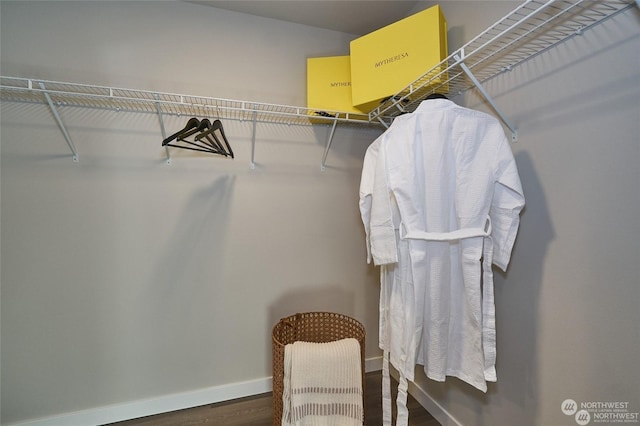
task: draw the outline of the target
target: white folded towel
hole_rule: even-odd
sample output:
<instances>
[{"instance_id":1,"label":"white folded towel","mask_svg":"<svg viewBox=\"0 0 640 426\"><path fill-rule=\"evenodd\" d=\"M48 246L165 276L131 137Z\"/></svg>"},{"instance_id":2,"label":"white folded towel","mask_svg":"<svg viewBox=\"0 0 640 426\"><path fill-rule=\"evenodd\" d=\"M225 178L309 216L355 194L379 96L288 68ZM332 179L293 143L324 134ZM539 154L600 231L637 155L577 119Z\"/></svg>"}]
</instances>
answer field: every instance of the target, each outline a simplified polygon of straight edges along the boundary
<instances>
[{"instance_id":1,"label":"white folded towel","mask_svg":"<svg viewBox=\"0 0 640 426\"><path fill-rule=\"evenodd\" d=\"M332 342L324 343L296 342L285 346L284 362L283 407L282 425L309 426L361 426L363 422L362 378L360 345L356 339L349 338Z\"/></svg>"}]
</instances>

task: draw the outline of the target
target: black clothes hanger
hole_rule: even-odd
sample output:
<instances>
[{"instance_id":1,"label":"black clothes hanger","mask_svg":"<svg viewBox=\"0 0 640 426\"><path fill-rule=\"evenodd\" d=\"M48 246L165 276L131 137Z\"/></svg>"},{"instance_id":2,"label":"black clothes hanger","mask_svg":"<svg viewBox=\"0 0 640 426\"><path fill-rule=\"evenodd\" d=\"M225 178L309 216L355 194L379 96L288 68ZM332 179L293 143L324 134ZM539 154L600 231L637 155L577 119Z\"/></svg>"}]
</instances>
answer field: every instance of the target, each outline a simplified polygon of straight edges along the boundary
<instances>
[{"instance_id":1,"label":"black clothes hanger","mask_svg":"<svg viewBox=\"0 0 640 426\"><path fill-rule=\"evenodd\" d=\"M201 121L196 118L191 118L188 122L184 129L178 132L163 141L163 146L167 146L204 152L212 152L210 147L191 141L186 138L207 128L210 123L208 119L205 119ZM175 139L177 142L181 142L185 144L168 143ZM186 146L184 144L191 145L192 146Z\"/></svg>"},{"instance_id":2,"label":"black clothes hanger","mask_svg":"<svg viewBox=\"0 0 640 426\"><path fill-rule=\"evenodd\" d=\"M212 128L212 123L208 120L204 119L206 120L206 124L199 129L200 133L194 137L196 141L205 143L209 146L214 150L223 155L227 155L224 149L215 135L210 133Z\"/></svg>"},{"instance_id":3,"label":"black clothes hanger","mask_svg":"<svg viewBox=\"0 0 640 426\"><path fill-rule=\"evenodd\" d=\"M195 128L189 130L180 134L178 138L178 140L186 141L186 138L204 130L208 129L211 124L209 120L205 118L199 122L199 125Z\"/></svg>"},{"instance_id":4,"label":"black clothes hanger","mask_svg":"<svg viewBox=\"0 0 640 426\"><path fill-rule=\"evenodd\" d=\"M218 126L215 121L212 123L207 120L206 126L201 129L201 133L195 136L195 141L199 143L205 143L214 153L219 154L225 156L230 156L219 140L215 133Z\"/></svg>"},{"instance_id":5,"label":"black clothes hanger","mask_svg":"<svg viewBox=\"0 0 640 426\"><path fill-rule=\"evenodd\" d=\"M177 139L184 133L188 132L188 131L198 127L200 125L200 121L196 118L191 118L183 129L177 132L163 140L162 145L162 146L166 146L173 140Z\"/></svg>"},{"instance_id":6,"label":"black clothes hanger","mask_svg":"<svg viewBox=\"0 0 640 426\"><path fill-rule=\"evenodd\" d=\"M324 117L333 118L337 117L336 116L324 111L314 111L315 114Z\"/></svg>"},{"instance_id":7,"label":"black clothes hanger","mask_svg":"<svg viewBox=\"0 0 640 426\"><path fill-rule=\"evenodd\" d=\"M183 139L178 139L185 144L191 145L192 146L173 144L170 143L165 145L166 146L197 151L211 153L216 154L220 153L218 151L213 149L208 145L203 145L195 143L195 142Z\"/></svg>"},{"instance_id":8,"label":"black clothes hanger","mask_svg":"<svg viewBox=\"0 0 640 426\"><path fill-rule=\"evenodd\" d=\"M222 124L220 120L216 119L211 125L209 129L202 132L195 137L196 141L199 141L203 139L208 139L209 143L212 147L215 145L219 151L220 154L234 158L234 153L225 134ZM223 146L218 137L218 134L222 139L225 146Z\"/></svg>"},{"instance_id":9,"label":"black clothes hanger","mask_svg":"<svg viewBox=\"0 0 640 426\"><path fill-rule=\"evenodd\" d=\"M189 149L211 153L220 154L220 153L217 147L209 143L205 139L205 143L201 142L198 138L197 134L193 140L188 140L187 138L192 135L206 131L211 127L211 121L205 118L206 119L201 120L199 125L194 129L192 129L180 135L177 140L196 147L198 149L188 148ZM178 146L176 147L187 148L183 146Z\"/></svg>"},{"instance_id":10,"label":"black clothes hanger","mask_svg":"<svg viewBox=\"0 0 640 426\"><path fill-rule=\"evenodd\" d=\"M233 153L223 132L221 123L216 119L213 124L209 119L198 120L197 118L191 118L183 129L177 132L164 140L162 145L178 148L227 156L233 157ZM213 132L219 128L229 151L224 148ZM194 135L196 136L190 140L186 138ZM170 143L175 140L177 142Z\"/></svg>"}]
</instances>

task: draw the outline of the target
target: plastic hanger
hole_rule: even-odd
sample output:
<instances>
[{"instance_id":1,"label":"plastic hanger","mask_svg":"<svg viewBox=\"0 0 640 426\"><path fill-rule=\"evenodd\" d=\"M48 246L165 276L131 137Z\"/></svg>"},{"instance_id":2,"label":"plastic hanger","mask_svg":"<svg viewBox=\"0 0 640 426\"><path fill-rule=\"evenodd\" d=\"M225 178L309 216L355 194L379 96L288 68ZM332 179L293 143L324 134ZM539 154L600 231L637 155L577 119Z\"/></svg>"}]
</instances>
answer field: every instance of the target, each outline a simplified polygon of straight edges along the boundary
<instances>
[{"instance_id":1,"label":"plastic hanger","mask_svg":"<svg viewBox=\"0 0 640 426\"><path fill-rule=\"evenodd\" d=\"M215 143L215 145L222 155L229 156L234 159L234 153L224 132L223 126L220 120L216 119L211 125L209 129L199 134L194 138L197 141L203 140L201 139L206 138L213 147ZM225 146L223 146L218 137L218 135L221 136Z\"/></svg>"},{"instance_id":2,"label":"plastic hanger","mask_svg":"<svg viewBox=\"0 0 640 426\"><path fill-rule=\"evenodd\" d=\"M162 146L166 146L173 140L178 139L183 133L187 132L192 129L196 128L200 125L200 121L196 118L191 118L183 129L177 132L163 140L162 145Z\"/></svg>"},{"instance_id":3,"label":"plastic hanger","mask_svg":"<svg viewBox=\"0 0 640 426\"><path fill-rule=\"evenodd\" d=\"M179 135L178 140L186 141L185 137L186 138L196 133L201 132L207 129L211 124L209 120L205 118L206 119L204 119L200 121L198 126L183 133Z\"/></svg>"},{"instance_id":4,"label":"plastic hanger","mask_svg":"<svg viewBox=\"0 0 640 426\"><path fill-rule=\"evenodd\" d=\"M200 142L206 143L214 151L222 155L227 156L227 154L217 138L214 133L210 133L212 128L212 124L207 118L202 122L206 121L205 125L201 126L199 129L200 133L195 136L195 141Z\"/></svg>"},{"instance_id":5,"label":"plastic hanger","mask_svg":"<svg viewBox=\"0 0 640 426\"><path fill-rule=\"evenodd\" d=\"M210 153L217 153L208 146L185 138L204 130L210 126L210 122L207 118L201 121L196 118L191 118L183 129L163 141L163 146L169 146L177 148L185 149ZM168 143L173 140L184 144Z\"/></svg>"},{"instance_id":6,"label":"plastic hanger","mask_svg":"<svg viewBox=\"0 0 640 426\"><path fill-rule=\"evenodd\" d=\"M164 140L162 145L178 148L233 157L233 153L224 134L221 123L217 120L212 124L209 119L198 120L194 117L189 120L183 129L175 133ZM215 130L220 130L229 151L224 148L214 133ZM186 139L194 135L196 135L192 140Z\"/></svg>"}]
</instances>

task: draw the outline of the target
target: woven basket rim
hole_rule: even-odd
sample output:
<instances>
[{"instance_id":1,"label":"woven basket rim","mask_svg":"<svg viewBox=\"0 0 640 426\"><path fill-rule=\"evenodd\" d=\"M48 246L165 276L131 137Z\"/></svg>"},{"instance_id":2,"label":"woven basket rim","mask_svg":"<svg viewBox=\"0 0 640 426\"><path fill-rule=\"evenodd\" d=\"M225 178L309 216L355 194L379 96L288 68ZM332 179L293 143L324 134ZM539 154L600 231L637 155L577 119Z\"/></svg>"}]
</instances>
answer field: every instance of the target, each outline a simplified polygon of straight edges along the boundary
<instances>
[{"instance_id":1,"label":"woven basket rim","mask_svg":"<svg viewBox=\"0 0 640 426\"><path fill-rule=\"evenodd\" d=\"M280 327L285 326L287 320L295 320L301 317L316 316L321 316L334 317L341 320L345 320L351 323L361 330L364 338L366 332L363 324L354 318L347 315L333 312L323 311L311 311L309 312L302 312L290 315L282 318L276 323L272 329L272 341L277 344L284 347L287 344L280 342L276 336L276 331L280 329Z\"/></svg>"}]
</instances>

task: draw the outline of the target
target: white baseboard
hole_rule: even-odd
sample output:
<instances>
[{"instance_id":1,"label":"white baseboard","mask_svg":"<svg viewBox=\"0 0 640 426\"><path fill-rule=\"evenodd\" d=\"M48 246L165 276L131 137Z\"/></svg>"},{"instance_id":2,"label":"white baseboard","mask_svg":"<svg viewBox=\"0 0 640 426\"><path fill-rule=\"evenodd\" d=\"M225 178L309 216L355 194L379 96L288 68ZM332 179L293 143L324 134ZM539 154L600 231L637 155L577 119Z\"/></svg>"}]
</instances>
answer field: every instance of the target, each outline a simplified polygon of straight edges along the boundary
<instances>
[{"instance_id":1,"label":"white baseboard","mask_svg":"<svg viewBox=\"0 0 640 426\"><path fill-rule=\"evenodd\" d=\"M126 403L96 408L49 417L8 424L2 426L94 426L164 413L189 408L270 392L272 388L272 380L270 376L265 378L211 387L199 390L169 395ZM365 372L380 370L382 365L382 357L365 359Z\"/></svg>"},{"instance_id":2,"label":"white baseboard","mask_svg":"<svg viewBox=\"0 0 640 426\"><path fill-rule=\"evenodd\" d=\"M382 356L378 356L380 357L369 358L365 359L365 371L366 373L376 371L378 371L382 369L382 363L383 359Z\"/></svg>"},{"instance_id":3,"label":"white baseboard","mask_svg":"<svg viewBox=\"0 0 640 426\"><path fill-rule=\"evenodd\" d=\"M261 379L218 386L187 392L169 395L143 400L69 413L57 416L16 423L6 426L94 426L179 410L268 392L272 391L272 384L271 377Z\"/></svg>"}]
</instances>

